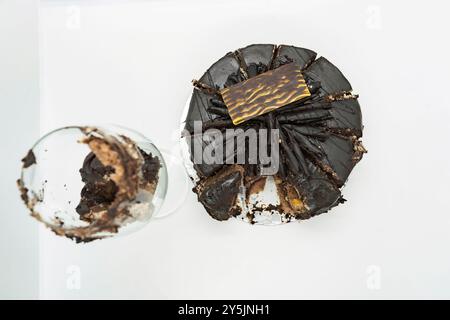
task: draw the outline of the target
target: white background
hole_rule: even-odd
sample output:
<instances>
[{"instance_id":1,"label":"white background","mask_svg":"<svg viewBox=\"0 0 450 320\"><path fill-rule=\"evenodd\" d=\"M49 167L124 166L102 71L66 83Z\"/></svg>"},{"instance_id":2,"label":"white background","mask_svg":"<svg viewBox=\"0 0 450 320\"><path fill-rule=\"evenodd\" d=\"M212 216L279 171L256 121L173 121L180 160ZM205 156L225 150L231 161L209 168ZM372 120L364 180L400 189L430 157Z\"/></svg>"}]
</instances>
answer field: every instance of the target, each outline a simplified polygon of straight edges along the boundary
<instances>
[{"instance_id":1,"label":"white background","mask_svg":"<svg viewBox=\"0 0 450 320\"><path fill-rule=\"evenodd\" d=\"M446 32L450 26L447 14L449 7L444 1L263 1L101 1L92 1L41 1L39 19L40 117L35 119L42 133L63 125L105 122L118 123L135 129L150 137L160 148L169 149L176 145L180 116L191 90L190 79L199 77L208 66L227 52L252 43L285 43L310 48L329 59L343 71L360 97L365 128L364 143L369 152L355 169L344 190L347 202L328 213L305 222L276 227L251 226L238 221L220 222L212 220L190 192L176 214L154 222L131 236L79 245L41 229L39 233L39 298L415 298L450 298L450 223L448 146L450 109L448 92L450 65ZM17 124L10 133L25 129L18 116L2 106L2 111ZM7 215L13 222L27 214L25 208L14 208L16 216ZM32 141L15 146L24 154ZM11 192L13 184L1 192Z\"/></svg>"},{"instance_id":2,"label":"white background","mask_svg":"<svg viewBox=\"0 0 450 320\"><path fill-rule=\"evenodd\" d=\"M38 246L38 227L25 213L23 203L18 195L15 183L19 175L20 165L20 160L23 156L24 152L39 135L39 62L38 49L38 2L34 0L14 1L8 1L0 0L0 132L2 139L0 150L0 163L2 170L0 176L0 298L36 298L38 294L39 281Z\"/></svg>"}]
</instances>

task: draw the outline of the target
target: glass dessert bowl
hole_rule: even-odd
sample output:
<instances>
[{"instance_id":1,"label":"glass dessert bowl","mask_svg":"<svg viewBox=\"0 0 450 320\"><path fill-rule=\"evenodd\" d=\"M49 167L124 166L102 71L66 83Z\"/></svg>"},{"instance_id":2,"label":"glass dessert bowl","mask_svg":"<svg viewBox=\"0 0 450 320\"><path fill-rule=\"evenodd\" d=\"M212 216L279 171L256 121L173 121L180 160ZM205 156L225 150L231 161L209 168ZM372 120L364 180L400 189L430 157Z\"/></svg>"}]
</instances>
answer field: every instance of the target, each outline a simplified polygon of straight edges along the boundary
<instances>
[{"instance_id":1,"label":"glass dessert bowl","mask_svg":"<svg viewBox=\"0 0 450 320\"><path fill-rule=\"evenodd\" d=\"M18 184L22 199L33 217L44 224L58 235L65 236L79 242L86 242L122 234L127 234L138 230L147 224L151 218L157 217L166 195L167 187L167 169L162 155L151 141L139 133L123 127L110 125L101 127L93 126L73 126L57 129L47 134L37 141L24 158L21 175Z\"/></svg>"}]
</instances>

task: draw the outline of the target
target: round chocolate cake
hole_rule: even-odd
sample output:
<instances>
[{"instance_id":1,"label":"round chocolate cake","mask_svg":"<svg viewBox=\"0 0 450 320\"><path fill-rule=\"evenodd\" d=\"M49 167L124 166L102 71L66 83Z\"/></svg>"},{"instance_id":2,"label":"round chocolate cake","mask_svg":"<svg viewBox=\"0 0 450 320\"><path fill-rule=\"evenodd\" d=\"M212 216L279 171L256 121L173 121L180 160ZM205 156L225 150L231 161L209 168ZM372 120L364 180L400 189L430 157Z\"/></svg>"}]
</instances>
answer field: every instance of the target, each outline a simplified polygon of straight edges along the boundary
<instances>
[{"instance_id":1,"label":"round chocolate cake","mask_svg":"<svg viewBox=\"0 0 450 320\"><path fill-rule=\"evenodd\" d=\"M287 45L256 44L230 52L213 64L200 79L193 81L194 86L185 121L183 134L187 141L189 157L195 174L191 175L195 183L194 191L209 214L217 220L226 220L232 217L239 217L251 223L257 223L260 216L277 214L281 222L306 219L324 212L345 201L340 191L353 168L366 151L361 142L363 128L360 106L350 84L336 66L311 50ZM254 195L267 193L270 188L276 196L263 199ZM270 162L265 161L261 151L267 151ZM209 154L213 160L204 157ZM200 145L202 151L195 150ZM256 153L251 150L256 147Z\"/></svg>"}]
</instances>

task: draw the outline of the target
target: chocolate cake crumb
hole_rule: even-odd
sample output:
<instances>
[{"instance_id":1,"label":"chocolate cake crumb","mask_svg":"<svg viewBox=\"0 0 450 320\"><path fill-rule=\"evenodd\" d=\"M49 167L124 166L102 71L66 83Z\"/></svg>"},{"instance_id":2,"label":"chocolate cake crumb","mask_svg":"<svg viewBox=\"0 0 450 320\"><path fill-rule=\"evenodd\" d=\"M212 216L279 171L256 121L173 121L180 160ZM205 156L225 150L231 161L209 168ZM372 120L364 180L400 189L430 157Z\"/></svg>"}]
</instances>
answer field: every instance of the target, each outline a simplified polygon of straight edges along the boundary
<instances>
[{"instance_id":1,"label":"chocolate cake crumb","mask_svg":"<svg viewBox=\"0 0 450 320\"><path fill-rule=\"evenodd\" d=\"M144 163L142 167L142 170L144 178L148 183L152 183L156 182L158 178L158 174L159 170L161 167L160 161L158 157L154 156L150 153L147 153L140 148L138 148L144 159Z\"/></svg>"},{"instance_id":2,"label":"chocolate cake crumb","mask_svg":"<svg viewBox=\"0 0 450 320\"><path fill-rule=\"evenodd\" d=\"M33 151L31 150L29 150L26 156L21 160L23 164L23 168L27 168L34 164L36 164L36 159Z\"/></svg>"}]
</instances>

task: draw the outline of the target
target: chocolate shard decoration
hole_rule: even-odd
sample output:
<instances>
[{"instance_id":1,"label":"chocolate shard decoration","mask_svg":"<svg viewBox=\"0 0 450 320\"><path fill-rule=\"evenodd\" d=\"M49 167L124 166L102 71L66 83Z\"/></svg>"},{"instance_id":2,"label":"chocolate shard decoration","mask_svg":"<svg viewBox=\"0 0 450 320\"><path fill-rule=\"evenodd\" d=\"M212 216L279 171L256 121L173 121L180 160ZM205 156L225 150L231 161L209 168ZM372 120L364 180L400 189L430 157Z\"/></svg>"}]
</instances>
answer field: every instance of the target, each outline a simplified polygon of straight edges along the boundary
<instances>
[{"instance_id":1,"label":"chocolate shard decoration","mask_svg":"<svg viewBox=\"0 0 450 320\"><path fill-rule=\"evenodd\" d=\"M269 112L289 104L311 96L301 71L301 67L294 63L290 63L277 68L263 73L247 80L221 90L220 93L228 109L232 122L236 125L258 116Z\"/></svg>"}]
</instances>

